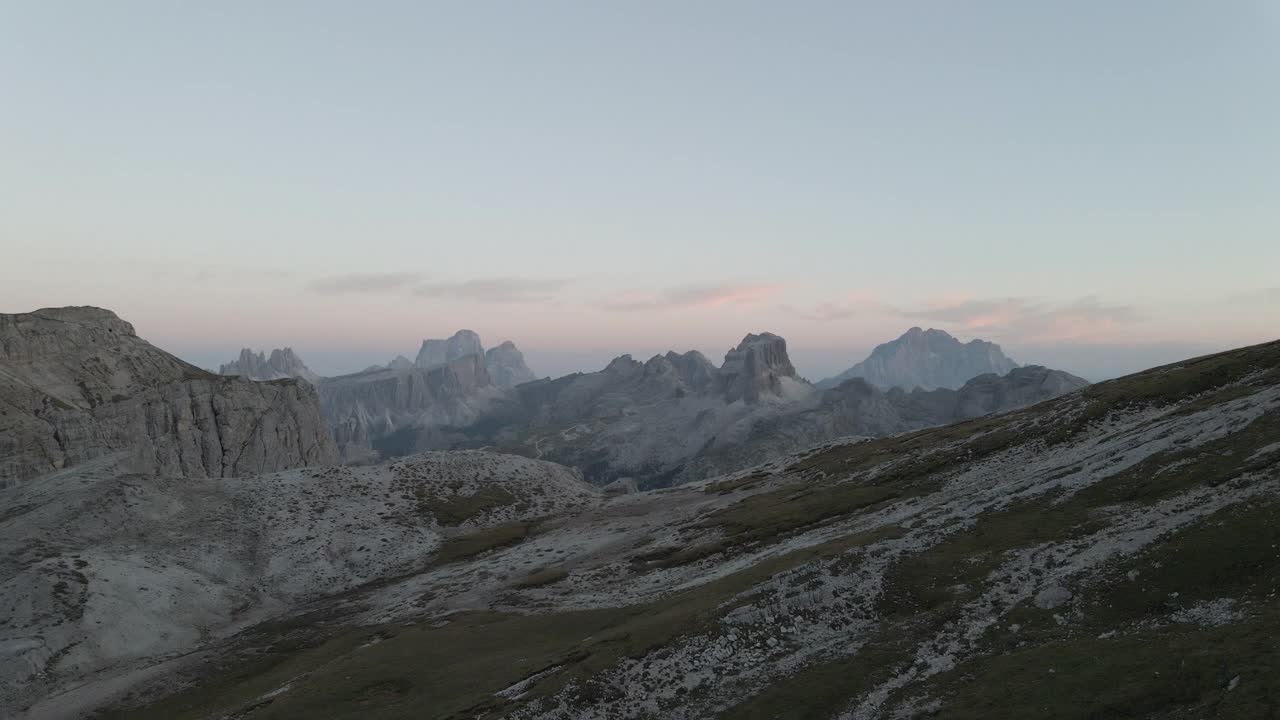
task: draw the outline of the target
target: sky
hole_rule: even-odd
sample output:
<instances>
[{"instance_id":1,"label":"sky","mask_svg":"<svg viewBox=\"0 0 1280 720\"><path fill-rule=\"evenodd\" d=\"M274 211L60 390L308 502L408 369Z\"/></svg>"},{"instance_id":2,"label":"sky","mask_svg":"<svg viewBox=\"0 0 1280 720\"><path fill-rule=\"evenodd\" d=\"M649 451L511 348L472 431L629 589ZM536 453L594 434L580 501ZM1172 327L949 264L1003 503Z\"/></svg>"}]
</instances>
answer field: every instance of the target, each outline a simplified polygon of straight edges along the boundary
<instances>
[{"instance_id":1,"label":"sky","mask_svg":"<svg viewBox=\"0 0 1280 720\"><path fill-rule=\"evenodd\" d=\"M513 339L540 375L601 368L612 356L697 348L717 360L749 331L784 335L798 370L814 379L836 373L915 324L999 342L1019 362L1048 364L1097 380L1200 353L1280 338L1280 3L1269 0L873 2L257 2L0 2L0 313L83 303L114 309L151 342L207 368L231 359L241 347L294 347L316 371L332 375L415 353L422 339L474 328L489 345Z\"/></svg>"}]
</instances>

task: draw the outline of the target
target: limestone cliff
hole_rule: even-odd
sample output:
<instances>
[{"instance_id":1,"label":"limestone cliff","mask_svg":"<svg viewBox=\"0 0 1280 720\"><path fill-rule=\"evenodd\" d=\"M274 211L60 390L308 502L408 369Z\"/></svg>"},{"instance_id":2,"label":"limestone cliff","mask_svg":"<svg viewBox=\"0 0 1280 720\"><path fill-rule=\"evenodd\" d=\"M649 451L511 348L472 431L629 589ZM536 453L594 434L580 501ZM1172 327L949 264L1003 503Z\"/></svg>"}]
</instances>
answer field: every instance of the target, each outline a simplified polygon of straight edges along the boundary
<instances>
[{"instance_id":1,"label":"limestone cliff","mask_svg":"<svg viewBox=\"0 0 1280 720\"><path fill-rule=\"evenodd\" d=\"M125 451L130 467L138 472L182 476L235 476L337 462L338 457L311 385L292 379L256 382L213 374L182 361L138 338L132 326L109 311L92 307L66 307L19 314L0 314L0 485L8 485L105 455Z\"/></svg>"}]
</instances>

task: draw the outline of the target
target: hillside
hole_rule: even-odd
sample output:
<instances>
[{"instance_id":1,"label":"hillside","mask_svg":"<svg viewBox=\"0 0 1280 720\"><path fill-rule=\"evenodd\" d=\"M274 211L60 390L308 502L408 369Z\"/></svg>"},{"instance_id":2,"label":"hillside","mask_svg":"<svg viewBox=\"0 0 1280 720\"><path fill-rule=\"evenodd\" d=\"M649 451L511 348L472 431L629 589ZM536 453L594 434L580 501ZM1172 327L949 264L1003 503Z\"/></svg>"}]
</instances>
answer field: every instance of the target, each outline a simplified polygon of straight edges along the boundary
<instances>
[{"instance_id":1,"label":"hillside","mask_svg":"<svg viewBox=\"0 0 1280 720\"><path fill-rule=\"evenodd\" d=\"M741 473L662 491L609 498L584 493L579 504L530 520L458 530L415 571L392 570L365 587L269 612L275 619L233 635L192 641L204 654L153 656L150 667L173 657L150 679L140 659L126 680L91 677L76 690L36 705L30 716L90 699L117 698L101 717L158 718L640 717L1263 718L1276 714L1280 565L1280 342L1174 364L1095 386L1022 410L879 440L831 443ZM403 543L386 533L438 527L438 519L405 517L396 493L375 489L369 502L393 504L366 519L362 537L388 537L387 552ZM52 656L45 667L52 688L78 671ZM67 546L44 550L45 563L70 562L85 549ZM91 598L104 587L91 560L80 593ZM162 545L148 549L150 565L173 562ZM330 493L359 492L366 482L330 484ZM323 534L297 541L319 549L332 541ZM5 538L23 526L21 515L4 521Z\"/></svg>"}]
</instances>

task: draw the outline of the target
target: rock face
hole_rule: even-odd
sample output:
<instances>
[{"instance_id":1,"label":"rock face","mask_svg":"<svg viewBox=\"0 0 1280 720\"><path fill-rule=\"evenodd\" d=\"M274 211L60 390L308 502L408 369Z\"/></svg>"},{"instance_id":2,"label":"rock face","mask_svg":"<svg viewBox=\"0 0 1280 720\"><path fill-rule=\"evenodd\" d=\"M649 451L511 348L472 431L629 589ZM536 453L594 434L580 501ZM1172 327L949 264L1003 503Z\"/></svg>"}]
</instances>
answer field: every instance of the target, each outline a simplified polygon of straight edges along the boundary
<instances>
[{"instance_id":1,"label":"rock face","mask_svg":"<svg viewBox=\"0 0 1280 720\"><path fill-rule=\"evenodd\" d=\"M0 484L11 484L113 453L127 452L129 467L137 472L196 477L227 477L338 461L312 386L291 378L261 383L213 374L179 360L137 337L132 326L109 311L91 307L46 308L29 314L0 315L0 448Z\"/></svg>"},{"instance_id":2,"label":"rock face","mask_svg":"<svg viewBox=\"0 0 1280 720\"><path fill-rule=\"evenodd\" d=\"M464 329L458 331L452 336L446 340L434 339L424 339L414 364L421 368L428 368L440 366L453 362L469 355L483 355L484 351L479 337L474 331Z\"/></svg>"},{"instance_id":3,"label":"rock face","mask_svg":"<svg viewBox=\"0 0 1280 720\"><path fill-rule=\"evenodd\" d=\"M266 381L290 378L303 379L313 384L321 378L310 370L294 352L290 347L280 349L273 349L269 357L262 352L255 353L249 348L242 349L237 360L222 365L217 374L224 375L238 376L257 381Z\"/></svg>"},{"instance_id":4,"label":"rock face","mask_svg":"<svg viewBox=\"0 0 1280 720\"><path fill-rule=\"evenodd\" d=\"M493 383L499 387L508 388L536 379L535 375L526 365L523 354L517 349L514 343L508 340L495 347L488 349L484 355L485 366Z\"/></svg>"},{"instance_id":5,"label":"rock face","mask_svg":"<svg viewBox=\"0 0 1280 720\"><path fill-rule=\"evenodd\" d=\"M788 357L785 339L768 332L758 335L748 334L739 345L727 353L719 374L719 388L726 402L732 403L741 400L748 403L756 403L766 399L788 399L804 394L801 383Z\"/></svg>"},{"instance_id":6,"label":"rock face","mask_svg":"<svg viewBox=\"0 0 1280 720\"><path fill-rule=\"evenodd\" d=\"M942 330L913 327L896 340L877 346L866 359L842 373L819 383L818 388L830 389L849 379L862 378L882 389L897 387L909 390L919 387L926 390L941 388L957 389L972 378L985 374L1004 375L1019 365L1005 356L997 344L976 339L964 344Z\"/></svg>"}]
</instances>

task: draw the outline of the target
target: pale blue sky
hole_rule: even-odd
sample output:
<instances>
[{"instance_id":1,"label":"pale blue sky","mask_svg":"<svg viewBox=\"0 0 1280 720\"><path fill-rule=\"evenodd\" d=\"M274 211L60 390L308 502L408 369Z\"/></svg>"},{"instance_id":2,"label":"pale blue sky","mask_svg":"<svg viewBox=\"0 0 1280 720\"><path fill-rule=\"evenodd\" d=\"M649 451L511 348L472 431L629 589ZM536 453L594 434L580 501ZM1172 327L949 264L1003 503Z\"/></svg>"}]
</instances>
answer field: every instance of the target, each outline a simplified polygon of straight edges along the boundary
<instances>
[{"instance_id":1,"label":"pale blue sky","mask_svg":"<svg viewBox=\"0 0 1280 720\"><path fill-rule=\"evenodd\" d=\"M243 346L294 345L323 372L345 371L466 325L493 342L510 336L542 373L594 368L612 355L698 347L715 358L747 331L772 330L788 337L800 368L815 377L843 368L872 346L917 323L1002 341L1019 360L1057 364L1098 378L1190 352L1280 336L1280 2L1250 2L540 3L0 2L0 312L72 303L114 308L154 342L207 365Z\"/></svg>"}]
</instances>

